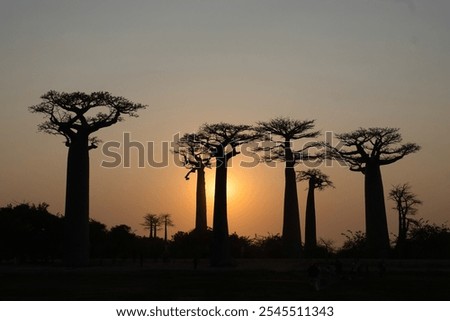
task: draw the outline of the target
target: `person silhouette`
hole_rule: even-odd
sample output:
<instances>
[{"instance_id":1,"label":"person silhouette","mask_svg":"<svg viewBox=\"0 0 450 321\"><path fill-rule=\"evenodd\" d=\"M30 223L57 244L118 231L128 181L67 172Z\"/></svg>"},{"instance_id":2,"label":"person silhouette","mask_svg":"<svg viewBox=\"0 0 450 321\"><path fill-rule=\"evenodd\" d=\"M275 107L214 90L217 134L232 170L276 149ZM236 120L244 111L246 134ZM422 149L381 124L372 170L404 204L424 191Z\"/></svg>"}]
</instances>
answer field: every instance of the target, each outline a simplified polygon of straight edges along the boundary
<instances>
[{"instance_id":1,"label":"person silhouette","mask_svg":"<svg viewBox=\"0 0 450 321\"><path fill-rule=\"evenodd\" d=\"M318 265L315 262L309 266L307 270L308 276L310 280L311 283L316 291L319 291L320 287L320 269Z\"/></svg>"}]
</instances>

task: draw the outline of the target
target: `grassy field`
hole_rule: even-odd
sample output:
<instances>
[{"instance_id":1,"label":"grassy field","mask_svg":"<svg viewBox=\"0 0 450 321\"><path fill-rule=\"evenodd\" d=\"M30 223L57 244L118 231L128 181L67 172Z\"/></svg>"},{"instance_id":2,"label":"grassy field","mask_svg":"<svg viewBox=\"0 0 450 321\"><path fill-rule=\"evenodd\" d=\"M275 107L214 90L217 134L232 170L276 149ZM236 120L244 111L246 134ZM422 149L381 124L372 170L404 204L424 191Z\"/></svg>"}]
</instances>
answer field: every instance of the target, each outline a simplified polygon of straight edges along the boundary
<instances>
[{"instance_id":1,"label":"grassy field","mask_svg":"<svg viewBox=\"0 0 450 321\"><path fill-rule=\"evenodd\" d=\"M129 264L110 266L97 266L81 269L69 269L61 267L15 266L0 266L0 300L7 300L292 300L296 301L303 300L450 300L450 272L440 265L431 269L422 264L410 264L406 267L400 264L391 267L387 263L387 272L382 276L374 269L369 269L359 275L347 272L342 276L337 276L332 273L322 273L320 290L315 290L306 272L306 264L293 261L254 261L248 260L233 268L209 268L206 262L201 262L197 270L188 262L174 262L167 264L145 264L141 267Z\"/></svg>"}]
</instances>

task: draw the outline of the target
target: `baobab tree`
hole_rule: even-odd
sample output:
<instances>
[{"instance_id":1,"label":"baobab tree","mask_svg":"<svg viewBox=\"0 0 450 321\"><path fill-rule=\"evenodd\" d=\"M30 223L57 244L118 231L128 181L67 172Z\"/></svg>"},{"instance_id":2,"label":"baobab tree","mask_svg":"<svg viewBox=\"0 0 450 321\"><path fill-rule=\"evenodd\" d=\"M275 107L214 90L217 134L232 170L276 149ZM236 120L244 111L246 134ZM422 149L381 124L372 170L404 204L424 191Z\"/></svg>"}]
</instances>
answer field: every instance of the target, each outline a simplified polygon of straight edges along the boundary
<instances>
[{"instance_id":1,"label":"baobab tree","mask_svg":"<svg viewBox=\"0 0 450 321\"><path fill-rule=\"evenodd\" d=\"M144 216L144 223L140 224L145 227L144 228L149 230L149 238L156 238L157 236L157 231L161 229L161 226L162 222L161 217L155 214L149 213Z\"/></svg>"},{"instance_id":2,"label":"baobab tree","mask_svg":"<svg viewBox=\"0 0 450 321\"><path fill-rule=\"evenodd\" d=\"M308 191L306 208L305 217L305 238L304 249L306 255L311 255L317 247L316 228L315 194L315 190L317 189L320 191L328 187L334 187L332 182L327 175L318 169L310 169L306 171L299 171L297 174L297 181L308 181Z\"/></svg>"},{"instance_id":3,"label":"baobab tree","mask_svg":"<svg viewBox=\"0 0 450 321\"><path fill-rule=\"evenodd\" d=\"M173 221L170 214L164 213L166 214L161 214L159 217L161 224L164 225L164 241L167 242L168 238L168 227L173 227L174 225Z\"/></svg>"},{"instance_id":4,"label":"baobab tree","mask_svg":"<svg viewBox=\"0 0 450 321\"><path fill-rule=\"evenodd\" d=\"M134 103L122 97L114 96L107 92L96 92L89 94L79 92L67 93L50 91L41 96L42 102L28 108L33 113L43 114L46 120L38 126L40 132L56 135L61 135L65 137L65 144L68 148L65 215L65 264L73 266L83 266L88 264L89 258L89 151L97 147L98 139L91 135L101 129L112 125L123 120L123 115L137 116L137 111L147 106Z\"/></svg>"},{"instance_id":5,"label":"baobab tree","mask_svg":"<svg viewBox=\"0 0 450 321\"><path fill-rule=\"evenodd\" d=\"M401 144L402 138L398 128L360 128L350 133L337 134L336 137L343 143L343 148L337 148L331 147L329 156L345 161L351 171L361 172L364 176L365 204L365 224L368 250L370 255L381 257L385 257L389 249L389 239L381 170L381 166L388 165L396 162L408 155L420 150L420 146L414 143Z\"/></svg>"},{"instance_id":6,"label":"baobab tree","mask_svg":"<svg viewBox=\"0 0 450 321\"><path fill-rule=\"evenodd\" d=\"M214 207L213 218L213 244L211 261L212 266L231 265L231 256L229 244L229 237L227 213L227 173L229 161L234 157L240 153L239 147L244 144L253 141L260 136L253 131L252 126L246 125L235 125L227 123L218 123L214 124L205 124L201 126L200 133L204 137L201 141L203 145L207 148L211 156L215 161L216 172L215 179Z\"/></svg>"},{"instance_id":7,"label":"baobab tree","mask_svg":"<svg viewBox=\"0 0 450 321\"><path fill-rule=\"evenodd\" d=\"M283 214L283 222L282 239L285 255L289 257L298 257L301 252L301 236L299 206L296 179L295 166L306 159L310 159L316 156L308 155L309 148L316 146L314 143L307 144L299 150L295 150L293 146L293 142L306 138L314 138L319 135L319 131L314 131L314 120L296 120L284 117L279 117L266 122L258 122L257 130L262 134L269 134L275 146L264 148L262 150L271 152L265 156L265 161L278 161L285 162L285 184Z\"/></svg>"},{"instance_id":8,"label":"baobab tree","mask_svg":"<svg viewBox=\"0 0 450 321\"><path fill-rule=\"evenodd\" d=\"M205 146L207 139L204 135L197 133L189 133L184 135L183 135L177 143L177 148L174 152L181 157L182 164L189 170L185 177L186 181L190 179L190 174L196 173L197 177L196 188L196 199L195 232L203 234L207 232L207 205L206 194L205 169L211 167L211 155L207 146Z\"/></svg>"},{"instance_id":9,"label":"baobab tree","mask_svg":"<svg viewBox=\"0 0 450 321\"><path fill-rule=\"evenodd\" d=\"M396 209L398 214L398 233L396 245L400 251L406 239L410 224L412 220L410 216L414 216L417 211L417 205L421 205L422 201L417 198L417 195L411 192L411 186L407 183L393 186L389 193L389 199L395 202L395 206L394 209Z\"/></svg>"}]
</instances>

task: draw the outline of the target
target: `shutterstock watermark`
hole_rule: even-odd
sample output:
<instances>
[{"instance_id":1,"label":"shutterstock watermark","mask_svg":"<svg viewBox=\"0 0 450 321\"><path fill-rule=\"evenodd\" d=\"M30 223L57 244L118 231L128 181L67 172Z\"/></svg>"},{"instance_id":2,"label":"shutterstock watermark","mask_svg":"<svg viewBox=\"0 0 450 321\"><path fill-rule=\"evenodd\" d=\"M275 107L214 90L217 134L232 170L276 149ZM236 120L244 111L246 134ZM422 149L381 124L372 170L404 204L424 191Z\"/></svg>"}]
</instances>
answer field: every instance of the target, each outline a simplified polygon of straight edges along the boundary
<instances>
[{"instance_id":1,"label":"shutterstock watermark","mask_svg":"<svg viewBox=\"0 0 450 321\"><path fill-rule=\"evenodd\" d=\"M164 141L157 147L154 141L148 141L144 143L137 141L132 141L130 132L124 132L122 141L108 141L102 145L102 154L108 159L102 161L101 166L105 168L115 168L120 167L127 168L131 168L131 155L133 150L135 150L137 158L137 167L140 168L150 167L159 168L163 168L170 165L170 157L171 155L175 165L183 167L184 166L182 162L178 162L177 159L171 151L178 149L179 134L175 134L172 141ZM156 161L156 148L161 148L160 149L160 159Z\"/></svg>"},{"instance_id":2,"label":"shutterstock watermark","mask_svg":"<svg viewBox=\"0 0 450 321\"><path fill-rule=\"evenodd\" d=\"M173 165L184 168L189 157L189 151L185 152L187 147L180 143L180 133L174 134L171 140L157 143L153 141L142 142L133 140L130 132L124 132L121 141L106 141L101 148L103 159L100 165L105 168L130 168L134 167L141 168L163 168ZM251 168L263 164L270 167L275 167L287 160L283 142L267 138L238 145L234 148L234 152L240 155L238 162L239 167ZM298 164L311 168L320 166L331 167L335 162L341 166L346 166L345 162L330 150L338 151L344 147L340 141L334 146L333 133L328 131L325 135L325 142L308 141L301 146L292 146L293 167ZM214 149L210 143L199 140L198 143L201 148L196 149L199 156L203 147L204 152L203 159L210 157L213 165L216 157ZM225 154L233 152L233 148L229 146L223 146ZM237 162L233 156L228 161L228 168Z\"/></svg>"}]
</instances>

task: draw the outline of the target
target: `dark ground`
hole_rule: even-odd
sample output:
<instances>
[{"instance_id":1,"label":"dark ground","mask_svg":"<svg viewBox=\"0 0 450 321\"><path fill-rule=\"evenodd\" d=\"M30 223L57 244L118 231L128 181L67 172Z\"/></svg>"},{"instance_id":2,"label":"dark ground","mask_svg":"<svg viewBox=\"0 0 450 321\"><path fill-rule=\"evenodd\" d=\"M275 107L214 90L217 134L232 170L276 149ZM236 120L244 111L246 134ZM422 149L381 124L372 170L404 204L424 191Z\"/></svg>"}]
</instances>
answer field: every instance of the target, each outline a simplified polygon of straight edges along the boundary
<instances>
[{"instance_id":1,"label":"dark ground","mask_svg":"<svg viewBox=\"0 0 450 321\"><path fill-rule=\"evenodd\" d=\"M380 273L379 262L372 261L356 262L363 267L355 271L355 261L343 261L344 274L338 276L334 271L334 261L320 262L321 272L320 289L316 292L306 270L312 261L280 260L238 260L235 268L210 268L207 261L201 261L195 271L191 260L166 263L145 262L141 267L139 263L123 262L121 264L96 266L82 269L72 269L55 266L20 266L6 265L0 266L0 300L163 300L280 300L287 301L312 300L450 300L450 261L387 261L385 274Z\"/></svg>"}]
</instances>

